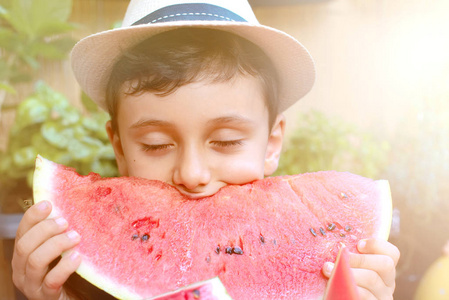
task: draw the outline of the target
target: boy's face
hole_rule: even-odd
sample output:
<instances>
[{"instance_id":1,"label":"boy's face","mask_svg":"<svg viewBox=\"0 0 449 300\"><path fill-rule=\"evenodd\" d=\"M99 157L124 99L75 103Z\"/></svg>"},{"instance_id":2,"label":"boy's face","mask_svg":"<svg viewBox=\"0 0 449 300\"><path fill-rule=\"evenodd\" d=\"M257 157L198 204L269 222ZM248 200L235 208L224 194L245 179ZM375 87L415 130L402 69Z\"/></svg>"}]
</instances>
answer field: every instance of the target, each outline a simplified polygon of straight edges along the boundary
<instances>
[{"instance_id":1,"label":"boy's face","mask_svg":"<svg viewBox=\"0 0 449 300\"><path fill-rule=\"evenodd\" d=\"M227 82L213 83L204 81L182 86L170 95L161 97L148 92L132 95L125 95L129 83L124 85L118 107L117 116L118 132L114 132L109 121L107 130L115 152L120 173L126 176L135 176L164 181L174 186L182 193L192 198L197 198L212 195L227 184L244 184L272 174L276 170L281 149L285 122L282 115L278 116L271 131L268 122L268 114L259 80L251 76L238 76Z\"/></svg>"}]
</instances>

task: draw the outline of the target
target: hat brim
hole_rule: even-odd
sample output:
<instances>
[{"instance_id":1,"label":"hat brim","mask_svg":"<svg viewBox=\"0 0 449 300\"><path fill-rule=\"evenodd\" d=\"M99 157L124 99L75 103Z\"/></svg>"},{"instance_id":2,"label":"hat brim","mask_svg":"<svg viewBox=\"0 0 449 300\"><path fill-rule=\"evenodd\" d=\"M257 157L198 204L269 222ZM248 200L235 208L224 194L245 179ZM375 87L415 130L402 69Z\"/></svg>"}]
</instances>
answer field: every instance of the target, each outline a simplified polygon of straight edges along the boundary
<instances>
[{"instance_id":1,"label":"hat brim","mask_svg":"<svg viewBox=\"0 0 449 300\"><path fill-rule=\"evenodd\" d=\"M279 110L283 111L289 107L309 92L315 82L315 67L312 57L304 46L291 36L279 30L263 25L240 22L216 21L178 21L168 23L146 24L110 30L91 35L81 40L76 44L71 53L72 67L75 77L86 94L103 109L107 110L106 99L106 89L113 66L125 50L156 34L181 27L192 27L211 28L230 32L245 38L260 47L271 60L278 73L279 81Z\"/></svg>"}]
</instances>

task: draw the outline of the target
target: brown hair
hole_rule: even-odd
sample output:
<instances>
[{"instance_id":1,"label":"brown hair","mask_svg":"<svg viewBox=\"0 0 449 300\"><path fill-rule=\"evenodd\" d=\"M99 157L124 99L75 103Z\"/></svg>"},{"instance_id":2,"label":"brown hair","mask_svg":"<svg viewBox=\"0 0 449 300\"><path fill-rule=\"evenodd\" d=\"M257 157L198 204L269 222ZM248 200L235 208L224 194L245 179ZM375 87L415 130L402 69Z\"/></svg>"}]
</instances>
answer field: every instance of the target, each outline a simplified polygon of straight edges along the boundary
<instances>
[{"instance_id":1,"label":"brown hair","mask_svg":"<svg viewBox=\"0 0 449 300\"><path fill-rule=\"evenodd\" d=\"M278 112L277 89L277 74L269 59L261 49L249 41L243 38L228 32L202 28L182 28L161 33L145 40L136 46L124 52L121 58L115 64L107 88L106 95L108 110L111 117L113 130L117 130L116 117L118 101L123 83L132 82L129 94L135 94L146 91L162 96L168 95L181 86L201 80L209 80L213 82L224 82L231 79L237 75L249 75L259 79L262 85L266 103L269 113L269 125L272 126Z\"/></svg>"}]
</instances>

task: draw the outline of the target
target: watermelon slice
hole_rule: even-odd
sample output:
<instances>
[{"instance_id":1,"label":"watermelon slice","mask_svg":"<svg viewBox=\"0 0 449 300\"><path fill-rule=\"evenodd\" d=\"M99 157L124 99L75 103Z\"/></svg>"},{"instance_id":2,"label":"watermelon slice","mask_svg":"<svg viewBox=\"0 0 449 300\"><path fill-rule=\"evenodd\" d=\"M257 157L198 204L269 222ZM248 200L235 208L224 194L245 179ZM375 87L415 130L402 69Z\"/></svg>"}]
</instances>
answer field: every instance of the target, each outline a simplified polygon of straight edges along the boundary
<instances>
[{"instance_id":1,"label":"watermelon slice","mask_svg":"<svg viewBox=\"0 0 449 300\"><path fill-rule=\"evenodd\" d=\"M360 298L358 294L357 287L355 280L350 268L349 259L349 252L347 248L343 245L340 250L336 260L334 269L333 269L331 278L327 286L326 291L326 295L325 300L359 300Z\"/></svg>"},{"instance_id":2,"label":"watermelon slice","mask_svg":"<svg viewBox=\"0 0 449 300\"><path fill-rule=\"evenodd\" d=\"M38 157L34 181L34 201L50 200L54 206L51 217L64 215L69 224L69 230L75 230L83 237L77 248L83 259L77 272L87 280L116 297L126 299L141 299L154 297L190 284L218 276L233 299L317 299L323 296L327 281L321 272L323 264L336 258L343 242L349 251L356 252L356 243L363 238L376 237L387 238L391 221L391 198L388 181L376 181L348 173L329 171L264 179L240 186L232 185L224 187L213 196L192 200L179 193L176 188L162 182L130 177L103 178L94 173L82 177L72 169Z\"/></svg>"}]
</instances>

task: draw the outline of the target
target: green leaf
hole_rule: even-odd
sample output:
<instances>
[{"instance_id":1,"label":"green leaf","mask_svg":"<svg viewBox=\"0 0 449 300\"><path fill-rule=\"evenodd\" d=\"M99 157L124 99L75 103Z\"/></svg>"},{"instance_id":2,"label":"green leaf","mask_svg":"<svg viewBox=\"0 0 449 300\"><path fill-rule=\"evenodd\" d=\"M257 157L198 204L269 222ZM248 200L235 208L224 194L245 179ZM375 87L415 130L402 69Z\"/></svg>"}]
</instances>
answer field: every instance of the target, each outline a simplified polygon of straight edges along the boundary
<instances>
[{"instance_id":1,"label":"green leaf","mask_svg":"<svg viewBox=\"0 0 449 300\"><path fill-rule=\"evenodd\" d=\"M17 92L15 88L11 85L6 83L0 83L0 90L5 90L7 93L14 94L14 95L18 93Z\"/></svg>"},{"instance_id":2,"label":"green leaf","mask_svg":"<svg viewBox=\"0 0 449 300\"><path fill-rule=\"evenodd\" d=\"M37 155L37 153L33 146L29 146L16 151L13 155L13 161L14 163L17 167L22 168L29 167L27 168L33 167L35 163L35 159Z\"/></svg>"},{"instance_id":3,"label":"green leaf","mask_svg":"<svg viewBox=\"0 0 449 300\"><path fill-rule=\"evenodd\" d=\"M100 158L114 161L115 159L115 154L111 144L107 144L107 145L101 148L98 154L98 155Z\"/></svg>"},{"instance_id":4,"label":"green leaf","mask_svg":"<svg viewBox=\"0 0 449 300\"><path fill-rule=\"evenodd\" d=\"M45 140L49 142L52 145L60 149L65 149L72 143L76 142L74 136L74 132L73 128L67 128L63 126L58 122L52 121L46 121L41 128L41 133Z\"/></svg>"},{"instance_id":5,"label":"green leaf","mask_svg":"<svg viewBox=\"0 0 449 300\"><path fill-rule=\"evenodd\" d=\"M99 174L104 177L109 177L118 176L118 170L116 165L115 160L94 160L89 166L88 164L89 171L91 171Z\"/></svg>"},{"instance_id":6,"label":"green leaf","mask_svg":"<svg viewBox=\"0 0 449 300\"><path fill-rule=\"evenodd\" d=\"M4 155L4 156L2 155L0 159L0 174L4 174L10 169L13 167L12 164L12 159L10 156Z\"/></svg>"},{"instance_id":7,"label":"green leaf","mask_svg":"<svg viewBox=\"0 0 449 300\"><path fill-rule=\"evenodd\" d=\"M71 12L72 0L14 0L7 19L18 32L25 33L32 38L37 38L42 30L48 30L48 24L56 21L63 22L67 21Z\"/></svg>"},{"instance_id":8,"label":"green leaf","mask_svg":"<svg viewBox=\"0 0 449 300\"><path fill-rule=\"evenodd\" d=\"M0 5L0 17L4 17L2 16L5 15L7 12L6 8L3 7L3 5Z\"/></svg>"},{"instance_id":9,"label":"green leaf","mask_svg":"<svg viewBox=\"0 0 449 300\"><path fill-rule=\"evenodd\" d=\"M39 37L54 36L68 33L72 31L78 27L75 24L64 22L59 21L55 20L56 21L49 20L48 22L43 24L41 28L36 33Z\"/></svg>"},{"instance_id":10,"label":"green leaf","mask_svg":"<svg viewBox=\"0 0 449 300\"><path fill-rule=\"evenodd\" d=\"M103 146L102 142L88 136L82 137L84 138L74 140L69 144L68 149L69 153L71 154L74 159L83 162L90 162L98 153Z\"/></svg>"},{"instance_id":11,"label":"green leaf","mask_svg":"<svg viewBox=\"0 0 449 300\"><path fill-rule=\"evenodd\" d=\"M81 97L81 101L85 109L90 112L96 112L99 110L97 104L84 92L82 92Z\"/></svg>"},{"instance_id":12,"label":"green leaf","mask_svg":"<svg viewBox=\"0 0 449 300\"><path fill-rule=\"evenodd\" d=\"M14 125L14 129L16 133L23 128L33 124L41 123L48 119L50 115L50 108L36 96L31 96L19 104L17 111L16 121Z\"/></svg>"},{"instance_id":13,"label":"green leaf","mask_svg":"<svg viewBox=\"0 0 449 300\"><path fill-rule=\"evenodd\" d=\"M69 106L64 110L60 111L61 115L61 123L64 127L65 126L71 125L77 123L80 119L81 117L79 112L75 107L71 106Z\"/></svg>"},{"instance_id":14,"label":"green leaf","mask_svg":"<svg viewBox=\"0 0 449 300\"><path fill-rule=\"evenodd\" d=\"M28 55L23 55L22 58L33 70L38 70L40 68L40 64L33 56L26 54Z\"/></svg>"},{"instance_id":15,"label":"green leaf","mask_svg":"<svg viewBox=\"0 0 449 300\"><path fill-rule=\"evenodd\" d=\"M13 153L19 149L30 145L30 142L35 135L40 135L40 125L38 124L28 126L19 130L17 124L14 124L10 134L9 145L9 152Z\"/></svg>"},{"instance_id":16,"label":"green leaf","mask_svg":"<svg viewBox=\"0 0 449 300\"><path fill-rule=\"evenodd\" d=\"M7 28L4 28L0 27L0 47L5 49L7 50L11 50L10 46L12 45L10 44L14 44L12 40L16 38L16 34L14 32Z\"/></svg>"}]
</instances>

